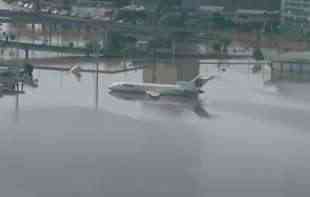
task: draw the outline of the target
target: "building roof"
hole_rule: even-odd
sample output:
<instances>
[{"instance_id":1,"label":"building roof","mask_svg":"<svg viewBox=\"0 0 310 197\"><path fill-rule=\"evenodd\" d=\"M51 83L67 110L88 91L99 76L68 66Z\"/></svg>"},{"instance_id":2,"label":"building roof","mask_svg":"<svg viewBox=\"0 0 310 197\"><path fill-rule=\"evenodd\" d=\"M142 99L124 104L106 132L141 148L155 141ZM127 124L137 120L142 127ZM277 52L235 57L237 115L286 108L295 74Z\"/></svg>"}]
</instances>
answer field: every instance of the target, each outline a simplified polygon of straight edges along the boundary
<instances>
[{"instance_id":1,"label":"building roof","mask_svg":"<svg viewBox=\"0 0 310 197\"><path fill-rule=\"evenodd\" d=\"M145 7L143 6L133 5L129 5L120 9L122 10L137 11L144 11L145 9Z\"/></svg>"},{"instance_id":2,"label":"building roof","mask_svg":"<svg viewBox=\"0 0 310 197\"><path fill-rule=\"evenodd\" d=\"M200 6L199 10L200 9L202 11L219 12L221 12L225 9L224 8L223 6Z\"/></svg>"},{"instance_id":3,"label":"building roof","mask_svg":"<svg viewBox=\"0 0 310 197\"><path fill-rule=\"evenodd\" d=\"M238 14L253 15L259 15L278 14L281 12L277 11L271 11L265 10L249 9L237 9L236 12Z\"/></svg>"},{"instance_id":4,"label":"building roof","mask_svg":"<svg viewBox=\"0 0 310 197\"><path fill-rule=\"evenodd\" d=\"M255 15L263 15L268 11L264 10L260 10L248 9L240 9L236 10L237 15L238 14L242 14Z\"/></svg>"}]
</instances>

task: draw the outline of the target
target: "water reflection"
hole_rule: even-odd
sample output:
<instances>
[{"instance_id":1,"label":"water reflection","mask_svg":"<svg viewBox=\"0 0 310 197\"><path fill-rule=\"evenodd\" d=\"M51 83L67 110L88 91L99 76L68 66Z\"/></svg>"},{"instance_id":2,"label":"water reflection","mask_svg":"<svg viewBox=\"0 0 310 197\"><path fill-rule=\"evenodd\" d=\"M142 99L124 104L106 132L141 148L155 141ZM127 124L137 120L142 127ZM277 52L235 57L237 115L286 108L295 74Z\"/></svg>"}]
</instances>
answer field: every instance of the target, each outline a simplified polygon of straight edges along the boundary
<instances>
[{"instance_id":1,"label":"water reflection","mask_svg":"<svg viewBox=\"0 0 310 197\"><path fill-rule=\"evenodd\" d=\"M22 67L17 66L1 67L0 74L0 96L15 96L15 101L14 115L13 119L15 123L19 122L20 104L20 94L24 94L25 93L24 89L24 85L32 88L37 88L38 86L38 80L33 77L33 68L31 65L27 64Z\"/></svg>"},{"instance_id":2,"label":"water reflection","mask_svg":"<svg viewBox=\"0 0 310 197\"><path fill-rule=\"evenodd\" d=\"M210 118L210 115L205 109L202 101L197 98L179 97L165 96L158 99L154 99L145 94L126 93L116 92L110 92L109 94L119 99L123 99L123 100L135 102L137 101L143 104L145 107L149 107L158 108L162 111L168 111L176 113L181 113L185 110L189 110L193 112L197 115L202 118Z\"/></svg>"},{"instance_id":3,"label":"water reflection","mask_svg":"<svg viewBox=\"0 0 310 197\"><path fill-rule=\"evenodd\" d=\"M15 101L15 105L14 118L15 123L18 123L20 118L20 107L19 98L19 94L16 94L15 99L16 97Z\"/></svg>"}]
</instances>

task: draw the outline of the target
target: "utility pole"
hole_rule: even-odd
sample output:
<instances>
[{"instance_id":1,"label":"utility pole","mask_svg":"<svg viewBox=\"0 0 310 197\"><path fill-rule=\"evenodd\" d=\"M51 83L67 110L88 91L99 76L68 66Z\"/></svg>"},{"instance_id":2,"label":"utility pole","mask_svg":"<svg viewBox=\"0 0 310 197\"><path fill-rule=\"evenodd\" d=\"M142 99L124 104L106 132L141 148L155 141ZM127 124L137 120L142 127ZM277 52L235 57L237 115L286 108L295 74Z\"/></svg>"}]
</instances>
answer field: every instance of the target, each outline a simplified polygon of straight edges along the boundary
<instances>
[{"instance_id":1,"label":"utility pole","mask_svg":"<svg viewBox=\"0 0 310 197\"><path fill-rule=\"evenodd\" d=\"M176 49L176 42L174 38L172 38L172 44L171 42L172 46L172 61L174 65L175 63Z\"/></svg>"},{"instance_id":2,"label":"utility pole","mask_svg":"<svg viewBox=\"0 0 310 197\"><path fill-rule=\"evenodd\" d=\"M100 48L100 45L94 45L93 48L95 61L96 67L95 90L95 110L98 111L99 107L99 66L100 50L99 52ZM99 43L100 41L98 40L100 40L98 36L98 34L96 34L95 43Z\"/></svg>"},{"instance_id":3,"label":"utility pole","mask_svg":"<svg viewBox=\"0 0 310 197\"><path fill-rule=\"evenodd\" d=\"M20 119L20 104L19 97L19 93L17 93L15 99L15 106L14 115L14 119L15 123L18 123Z\"/></svg>"}]
</instances>

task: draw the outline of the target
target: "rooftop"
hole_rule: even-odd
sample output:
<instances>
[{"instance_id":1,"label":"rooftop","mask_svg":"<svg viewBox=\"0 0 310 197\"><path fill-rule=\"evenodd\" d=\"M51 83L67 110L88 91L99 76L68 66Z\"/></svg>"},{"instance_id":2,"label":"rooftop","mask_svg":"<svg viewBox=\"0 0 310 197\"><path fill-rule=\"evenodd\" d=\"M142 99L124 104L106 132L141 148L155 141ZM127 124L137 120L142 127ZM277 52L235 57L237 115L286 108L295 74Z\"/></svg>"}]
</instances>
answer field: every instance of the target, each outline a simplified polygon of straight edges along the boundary
<instances>
[{"instance_id":1,"label":"rooftop","mask_svg":"<svg viewBox=\"0 0 310 197\"><path fill-rule=\"evenodd\" d=\"M222 6L211 6L203 5L205 6L200 6L199 10L200 9L202 11L207 11L216 12L220 12L224 10L224 7Z\"/></svg>"}]
</instances>

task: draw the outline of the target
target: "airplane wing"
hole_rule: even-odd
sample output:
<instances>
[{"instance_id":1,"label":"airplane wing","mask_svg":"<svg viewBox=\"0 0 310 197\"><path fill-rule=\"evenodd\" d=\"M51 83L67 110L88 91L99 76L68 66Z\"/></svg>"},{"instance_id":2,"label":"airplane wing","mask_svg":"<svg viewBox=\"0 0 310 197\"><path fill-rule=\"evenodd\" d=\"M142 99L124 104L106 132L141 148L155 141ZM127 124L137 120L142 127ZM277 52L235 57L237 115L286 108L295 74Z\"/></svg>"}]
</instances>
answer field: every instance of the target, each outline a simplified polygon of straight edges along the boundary
<instances>
[{"instance_id":1,"label":"airplane wing","mask_svg":"<svg viewBox=\"0 0 310 197\"><path fill-rule=\"evenodd\" d=\"M70 72L74 74L80 74L81 70L81 67L77 65L75 65L70 68Z\"/></svg>"},{"instance_id":2,"label":"airplane wing","mask_svg":"<svg viewBox=\"0 0 310 197\"><path fill-rule=\"evenodd\" d=\"M159 98L161 96L159 92L151 91L146 91L146 94L152 98Z\"/></svg>"},{"instance_id":3,"label":"airplane wing","mask_svg":"<svg viewBox=\"0 0 310 197\"><path fill-rule=\"evenodd\" d=\"M79 82L82 76L81 73L81 67L77 65L74 65L70 68L69 73L73 74L73 77L74 75Z\"/></svg>"}]
</instances>

